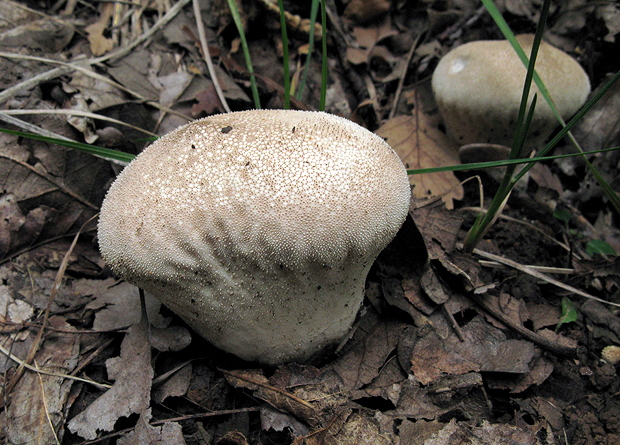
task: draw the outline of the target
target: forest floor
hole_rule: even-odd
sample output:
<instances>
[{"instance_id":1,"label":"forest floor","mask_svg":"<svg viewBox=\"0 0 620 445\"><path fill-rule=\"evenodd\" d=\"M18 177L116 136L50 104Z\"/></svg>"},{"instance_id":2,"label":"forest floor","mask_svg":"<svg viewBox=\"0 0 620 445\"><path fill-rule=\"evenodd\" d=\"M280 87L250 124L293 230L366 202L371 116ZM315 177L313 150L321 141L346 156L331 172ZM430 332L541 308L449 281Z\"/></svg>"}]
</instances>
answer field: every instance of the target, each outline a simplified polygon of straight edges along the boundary
<instances>
[{"instance_id":1,"label":"forest floor","mask_svg":"<svg viewBox=\"0 0 620 445\"><path fill-rule=\"evenodd\" d=\"M620 380L614 355L620 349L620 260L620 218L581 158L556 159L539 164L509 198L502 215L471 255L459 249L482 204L487 207L499 183L485 171L410 175L414 188L410 215L394 242L379 256L366 281L366 300L350 337L337 351L315 363L264 367L235 358L209 345L165 307L147 295L145 320L137 288L116 279L98 254L95 215L120 166L82 152L0 132L0 378L2 385L0 440L11 444L320 444L596 444L620 445ZM138 154L154 135L162 135L193 119L224 112L201 51L191 0L115 2L5 1L0 3L0 113L3 128L31 132L45 130L57 136ZM503 39L500 30L478 1L328 0L328 83L325 111L350 119L387 139L409 169L459 164L459 146L446 135L430 86L433 71L447 51L469 41ZM584 68L595 92L620 68L620 7L616 2L553 1L545 40L574 57ZM284 108L280 20L275 0L240 0L239 4L263 108ZM242 46L226 1L198 1L216 76L232 111L254 108ZM620 87L614 87L572 132L585 151L620 146ZM291 73L296 90L308 54L310 2L285 2ZM515 34L535 32L541 0L503 0L495 2ZM320 98L321 42L317 39L305 88L291 108L317 110ZM616 193L620 193L620 151L589 155L589 160ZM561 141L553 154L571 153L571 144Z\"/></svg>"}]
</instances>

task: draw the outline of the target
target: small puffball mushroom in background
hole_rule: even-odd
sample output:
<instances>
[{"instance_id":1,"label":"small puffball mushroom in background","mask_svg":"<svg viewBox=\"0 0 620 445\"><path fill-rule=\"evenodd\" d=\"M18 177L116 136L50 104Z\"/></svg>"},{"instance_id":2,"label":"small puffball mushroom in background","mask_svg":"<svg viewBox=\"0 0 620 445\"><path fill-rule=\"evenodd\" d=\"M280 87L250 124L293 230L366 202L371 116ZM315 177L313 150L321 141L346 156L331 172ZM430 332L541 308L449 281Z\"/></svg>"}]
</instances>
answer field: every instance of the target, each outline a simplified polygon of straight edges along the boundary
<instances>
[{"instance_id":1,"label":"small puffball mushroom in background","mask_svg":"<svg viewBox=\"0 0 620 445\"><path fill-rule=\"evenodd\" d=\"M607 362L615 366L620 362L620 346L614 345L609 345L604 348L601 353L601 358Z\"/></svg>"},{"instance_id":2,"label":"small puffball mushroom in background","mask_svg":"<svg viewBox=\"0 0 620 445\"><path fill-rule=\"evenodd\" d=\"M190 123L157 140L124 169L111 187L102 206L98 232L101 254L114 273L157 297L211 343L242 358L268 364L308 360L344 336L352 326L363 299L366 275L376 257L396 235L408 212L410 189L406 171L400 159L382 139L348 120L320 112L256 110L214 116Z\"/></svg>"},{"instance_id":3,"label":"small puffball mushroom in background","mask_svg":"<svg viewBox=\"0 0 620 445\"><path fill-rule=\"evenodd\" d=\"M440 113L443 118L448 134L460 145L475 143L490 143L511 146L527 70L507 40L499 41L476 41L464 44L452 50L441 59L432 76L432 86ZM590 91L590 81L581 66L570 56L542 41L536 60L536 70L548 89L558 111L566 121L585 103ZM559 125L549 106L539 92L534 116L526 143L529 149L541 147L554 129ZM526 55L530 56L534 35L516 36ZM530 101L538 88L532 83Z\"/></svg>"}]
</instances>

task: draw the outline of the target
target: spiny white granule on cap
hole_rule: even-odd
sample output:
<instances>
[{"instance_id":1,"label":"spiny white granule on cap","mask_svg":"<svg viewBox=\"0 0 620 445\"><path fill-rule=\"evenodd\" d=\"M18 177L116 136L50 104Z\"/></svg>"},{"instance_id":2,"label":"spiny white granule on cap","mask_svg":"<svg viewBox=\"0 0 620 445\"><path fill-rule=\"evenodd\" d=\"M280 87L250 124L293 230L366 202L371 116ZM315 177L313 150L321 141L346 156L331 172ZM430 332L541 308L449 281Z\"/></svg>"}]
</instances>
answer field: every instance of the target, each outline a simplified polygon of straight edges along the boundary
<instances>
[{"instance_id":1,"label":"spiny white granule on cap","mask_svg":"<svg viewBox=\"0 0 620 445\"><path fill-rule=\"evenodd\" d=\"M152 293L215 345L246 359L270 363L306 359L345 334L354 320L362 300L366 275L374 259L395 235L407 214L410 192L405 168L390 147L380 138L348 120L323 113L276 110L256 110L214 116L188 124L159 139L134 160L118 177L103 203L99 225L99 239L102 256L116 274Z\"/></svg>"}]
</instances>

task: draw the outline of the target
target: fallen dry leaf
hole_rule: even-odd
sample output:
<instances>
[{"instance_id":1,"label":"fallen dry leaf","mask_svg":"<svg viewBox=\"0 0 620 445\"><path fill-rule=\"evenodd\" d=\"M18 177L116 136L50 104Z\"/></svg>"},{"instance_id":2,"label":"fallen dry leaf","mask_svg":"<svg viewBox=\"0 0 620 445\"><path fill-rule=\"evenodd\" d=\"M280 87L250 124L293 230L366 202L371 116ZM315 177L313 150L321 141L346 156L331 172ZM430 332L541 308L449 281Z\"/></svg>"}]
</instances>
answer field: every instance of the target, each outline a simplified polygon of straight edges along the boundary
<instances>
[{"instance_id":1,"label":"fallen dry leaf","mask_svg":"<svg viewBox=\"0 0 620 445\"><path fill-rule=\"evenodd\" d=\"M94 112L98 112L104 109L109 108L129 102L124 93L115 86L81 72L77 71L71 75L71 80L63 84L63 91L74 97L81 98L89 104L89 111ZM132 121L131 124L138 125L137 122Z\"/></svg>"},{"instance_id":2,"label":"fallen dry leaf","mask_svg":"<svg viewBox=\"0 0 620 445\"><path fill-rule=\"evenodd\" d=\"M390 23L387 21L378 26L369 28L359 27L354 27L352 31L352 35L355 40L355 46L349 46L346 52L348 61L356 65L360 64L369 63L372 54L376 47L377 43L386 38L395 35L396 31L392 28Z\"/></svg>"},{"instance_id":3,"label":"fallen dry leaf","mask_svg":"<svg viewBox=\"0 0 620 445\"><path fill-rule=\"evenodd\" d=\"M103 3L101 14L98 21L86 27L85 30L88 34L88 39L90 44L91 52L96 56L100 56L112 50L114 46L114 41L108 38L103 35L109 21L113 14L114 8L114 3Z\"/></svg>"},{"instance_id":4,"label":"fallen dry leaf","mask_svg":"<svg viewBox=\"0 0 620 445\"><path fill-rule=\"evenodd\" d=\"M326 434L321 434L311 435L306 442L307 445L321 445L327 443L333 445L392 445L397 443L393 431L384 431L379 421L375 418L365 416L363 413L351 410L346 410L342 415L337 418L325 430L321 430Z\"/></svg>"},{"instance_id":5,"label":"fallen dry leaf","mask_svg":"<svg viewBox=\"0 0 620 445\"><path fill-rule=\"evenodd\" d=\"M100 397L91 404L82 412L69 421L68 428L74 433L86 439L91 440L96 439L98 431L112 431L118 419L136 413L143 413L149 408L152 379L154 374L151 364L151 351L148 336L147 321L143 319L140 323L132 326L128 331L121 345L121 355L110 359L106 362L109 378L115 381L114 385Z\"/></svg>"},{"instance_id":6,"label":"fallen dry leaf","mask_svg":"<svg viewBox=\"0 0 620 445\"><path fill-rule=\"evenodd\" d=\"M443 374L450 374L457 375L475 371L498 372L523 374L530 371L528 365L534 355L534 345L528 341L507 339L500 330L485 323L480 316L476 316L473 320L461 329L465 341L460 341L455 333L451 332L447 338L441 338L435 331L431 331L426 335L418 340L414 347L411 359L413 373L420 382L427 384L436 380Z\"/></svg>"},{"instance_id":7,"label":"fallen dry leaf","mask_svg":"<svg viewBox=\"0 0 620 445\"><path fill-rule=\"evenodd\" d=\"M437 406L430 397L428 389L423 387L415 378L408 378L402 382L400 390L399 398L396 409L390 413L401 418L418 419L435 419L446 412L445 408L441 406Z\"/></svg>"},{"instance_id":8,"label":"fallen dry leaf","mask_svg":"<svg viewBox=\"0 0 620 445\"><path fill-rule=\"evenodd\" d=\"M75 283L75 288L78 293L90 294L94 297L85 308L95 311L95 317L93 329L103 331L123 329L139 323L141 316L141 309L138 288L125 282L119 282L112 277L105 280L80 280ZM149 294L145 294L146 310L151 324L157 328L165 328L167 323L159 313L161 303Z\"/></svg>"},{"instance_id":9,"label":"fallen dry leaf","mask_svg":"<svg viewBox=\"0 0 620 445\"><path fill-rule=\"evenodd\" d=\"M62 377L46 375L40 375L28 370L22 377L11 394L12 403L8 406L6 419L8 427L6 431L8 443L33 444L41 444L56 443L55 439L56 431L62 431L61 427L64 422L64 410L73 381ZM52 334L45 339L35 357L34 365L51 372L62 374L70 374L77 364L77 360L79 353L79 343L77 335L64 335ZM52 316L49 320L49 326L69 330L74 329L60 317ZM51 421L55 431L50 428Z\"/></svg>"},{"instance_id":10,"label":"fallen dry leaf","mask_svg":"<svg viewBox=\"0 0 620 445\"><path fill-rule=\"evenodd\" d=\"M446 260L448 256L454 252L457 239L460 228L463 222L463 214L449 211L438 201L430 203L426 203L422 200L417 200L413 199L411 207L410 214L415 223L422 237L430 259Z\"/></svg>"},{"instance_id":11,"label":"fallen dry leaf","mask_svg":"<svg viewBox=\"0 0 620 445\"><path fill-rule=\"evenodd\" d=\"M141 414L139 419L134 429L118 441L118 445L152 444L153 445L185 445L186 443L183 436L181 424L174 422L166 422L160 426L153 426L148 423L152 419L151 407Z\"/></svg>"},{"instance_id":12,"label":"fallen dry leaf","mask_svg":"<svg viewBox=\"0 0 620 445\"><path fill-rule=\"evenodd\" d=\"M393 357L382 367L377 376L373 381L361 389L356 391L351 395L354 400L366 398L372 398L379 397L391 402L395 407L400 399L401 391L401 382L407 379L407 376L401 368L397 359Z\"/></svg>"},{"instance_id":13,"label":"fallen dry leaf","mask_svg":"<svg viewBox=\"0 0 620 445\"><path fill-rule=\"evenodd\" d=\"M20 2L16 2L12 0L3 0L0 4L0 30L9 29L15 26L34 21L41 17L39 13L27 7Z\"/></svg>"},{"instance_id":14,"label":"fallen dry leaf","mask_svg":"<svg viewBox=\"0 0 620 445\"><path fill-rule=\"evenodd\" d=\"M362 319L357 327L353 339L346 344L350 349L346 354L331 364L327 369L333 369L343 381L344 387L350 390L357 389L368 384L377 377L380 370L385 364L388 356L393 352L397 344L400 333L405 325L395 320L385 320L370 310Z\"/></svg>"},{"instance_id":15,"label":"fallen dry leaf","mask_svg":"<svg viewBox=\"0 0 620 445\"><path fill-rule=\"evenodd\" d=\"M160 92L157 86L153 85L149 80L150 71L153 70L157 60L145 50L136 50L108 66L107 71L119 84L149 100L156 101L160 100Z\"/></svg>"},{"instance_id":16,"label":"fallen dry leaf","mask_svg":"<svg viewBox=\"0 0 620 445\"><path fill-rule=\"evenodd\" d=\"M74 34L74 29L72 25L56 18L45 18L11 29L0 34L0 48L29 48L53 52L59 52L70 42Z\"/></svg>"},{"instance_id":17,"label":"fallen dry leaf","mask_svg":"<svg viewBox=\"0 0 620 445\"><path fill-rule=\"evenodd\" d=\"M212 83L208 88L198 92L195 97L197 103L193 104L191 110L192 116L196 118L213 115L216 111L219 113L223 112L223 108Z\"/></svg>"},{"instance_id":18,"label":"fallen dry leaf","mask_svg":"<svg viewBox=\"0 0 620 445\"><path fill-rule=\"evenodd\" d=\"M436 120L423 112L414 110L415 115L409 116L399 116L385 122L375 133L382 137L394 149L404 163L408 170L456 165L460 163L458 157L457 147L447 136L438 129ZM440 196L447 208L453 209L453 200L463 198L463 189L458 180L451 171L438 173L419 175L410 175L410 182L414 187L413 192L415 197L419 199Z\"/></svg>"},{"instance_id":19,"label":"fallen dry leaf","mask_svg":"<svg viewBox=\"0 0 620 445\"><path fill-rule=\"evenodd\" d=\"M478 445L515 444L539 445L541 444L534 432L522 429L518 427L502 424L498 424L492 425L485 420L481 426L472 426L452 419L449 424L436 434L424 442L424 445L464 445L474 443Z\"/></svg>"},{"instance_id":20,"label":"fallen dry leaf","mask_svg":"<svg viewBox=\"0 0 620 445\"><path fill-rule=\"evenodd\" d=\"M0 138L0 189L13 196L25 221L20 223L16 208L5 203L2 212L11 211L18 220L10 222L13 227L19 226L18 232L10 235L10 252L38 241L67 233L80 227L98 211L98 204L105 194L104 184L109 177L110 167L105 161L78 151L51 146L37 141L19 140L13 136L3 134ZM42 119L46 126L63 128L63 118L55 116Z\"/></svg>"},{"instance_id":21,"label":"fallen dry leaf","mask_svg":"<svg viewBox=\"0 0 620 445\"><path fill-rule=\"evenodd\" d=\"M162 384L156 387L153 392L153 401L160 404L165 401L169 397L183 397L187 392L191 383L193 368L191 362L171 375L169 379Z\"/></svg>"},{"instance_id":22,"label":"fallen dry leaf","mask_svg":"<svg viewBox=\"0 0 620 445\"><path fill-rule=\"evenodd\" d=\"M15 196L11 194L5 194L0 197L0 258L6 256L13 248L21 243L19 229L25 224L26 219L17 204Z\"/></svg>"}]
</instances>

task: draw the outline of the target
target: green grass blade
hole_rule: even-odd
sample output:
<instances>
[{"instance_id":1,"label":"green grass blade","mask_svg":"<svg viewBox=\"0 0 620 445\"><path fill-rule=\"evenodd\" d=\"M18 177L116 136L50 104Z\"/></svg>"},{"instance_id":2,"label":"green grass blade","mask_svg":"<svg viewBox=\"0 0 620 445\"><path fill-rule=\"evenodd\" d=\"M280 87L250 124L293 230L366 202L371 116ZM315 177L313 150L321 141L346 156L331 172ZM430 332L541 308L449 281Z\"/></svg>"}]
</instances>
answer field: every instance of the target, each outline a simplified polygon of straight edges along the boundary
<instances>
[{"instance_id":1,"label":"green grass blade","mask_svg":"<svg viewBox=\"0 0 620 445\"><path fill-rule=\"evenodd\" d=\"M586 155L609 152L620 149L620 147L612 148L582 153L574 153L559 155L529 158L467 164L412 170L407 170L407 174L411 175L436 173L450 171L465 171L469 170L501 167L512 164L534 164L538 162L543 161ZM0 132L6 133L20 137L41 141L78 150L107 159L123 162L129 162L135 158L135 155L120 151L78 142L43 136L31 133L17 131L0 128Z\"/></svg>"},{"instance_id":2,"label":"green grass blade","mask_svg":"<svg viewBox=\"0 0 620 445\"><path fill-rule=\"evenodd\" d=\"M306 61L304 69L296 96L297 100L301 100L302 95L304 90L310 66L314 44L315 30L315 26L317 18L319 7L319 0L312 0L310 19L309 44L308 49L308 53L306 57Z\"/></svg>"},{"instance_id":3,"label":"green grass blade","mask_svg":"<svg viewBox=\"0 0 620 445\"><path fill-rule=\"evenodd\" d=\"M250 75L251 88L256 109L261 109L260 99L256 82L256 76L255 76L251 60L250 53L241 19L235 0L227 0L233 19L238 31L241 42L247 69Z\"/></svg>"},{"instance_id":4,"label":"green grass blade","mask_svg":"<svg viewBox=\"0 0 620 445\"><path fill-rule=\"evenodd\" d=\"M529 158L510 159L498 161L492 161L448 166L411 170L407 170L407 174L411 175L435 173L451 171L463 171L502 167L512 165L526 164L529 168L530 167L539 162L565 158L603 153L620 150L620 147L615 147L611 148L579 153L572 153L560 155L546 156L540 156Z\"/></svg>"},{"instance_id":5,"label":"green grass blade","mask_svg":"<svg viewBox=\"0 0 620 445\"><path fill-rule=\"evenodd\" d=\"M284 82L284 109L290 109L290 72L289 61L288 42L286 25L286 21L284 9L283 0L278 0L278 2L280 13L280 21L282 37L283 51L283 60Z\"/></svg>"},{"instance_id":6,"label":"green grass blade","mask_svg":"<svg viewBox=\"0 0 620 445\"><path fill-rule=\"evenodd\" d=\"M321 91L319 108L320 112L325 110L326 97L327 85L327 77L328 73L327 68L327 37L326 33L327 23L326 4L326 0L321 0L321 6L322 38L322 66L321 87Z\"/></svg>"},{"instance_id":7,"label":"green grass blade","mask_svg":"<svg viewBox=\"0 0 620 445\"><path fill-rule=\"evenodd\" d=\"M482 0L483 4L502 33L507 40L508 40L522 62L527 67L529 64L528 57L516 39L514 34L495 5L492 0ZM546 87L535 70L532 79L539 89L544 99L548 103L559 122L563 122L555 106Z\"/></svg>"},{"instance_id":8,"label":"green grass blade","mask_svg":"<svg viewBox=\"0 0 620 445\"><path fill-rule=\"evenodd\" d=\"M0 132L30 139L49 143L74 149L109 160L119 161L126 163L131 162L135 157L135 155L116 150L73 141L69 141L64 139L52 138L31 133L28 133L0 128Z\"/></svg>"},{"instance_id":9,"label":"green grass blade","mask_svg":"<svg viewBox=\"0 0 620 445\"><path fill-rule=\"evenodd\" d=\"M527 106L531 85L535 72L535 63L545 26L550 6L550 0L544 0L533 44L522 93L522 97L510 157L512 159L520 157L527 137L528 121L532 121L535 99L528 113ZM496 219L498 214L503 207L514 186L512 179L516 166L508 165L498 189L487 211L477 225L471 228L464 242L464 250L471 253L475 247ZM489 4L494 8L504 24L503 19L490 0L482 0L486 7Z\"/></svg>"},{"instance_id":10,"label":"green grass blade","mask_svg":"<svg viewBox=\"0 0 620 445\"><path fill-rule=\"evenodd\" d=\"M617 71L612 77L584 106L545 147L540 151L540 155L544 155L552 149L584 116L615 84L620 78L620 71ZM605 194L616 211L620 214L620 198L618 195L591 164L586 157L587 154L591 154L593 152L579 152L574 155L582 155L590 171L603 190ZM512 181L514 184L526 174L533 165L525 165L514 177Z\"/></svg>"},{"instance_id":11,"label":"green grass blade","mask_svg":"<svg viewBox=\"0 0 620 445\"><path fill-rule=\"evenodd\" d=\"M526 141L530 123L534 113L536 102L536 97L535 95L528 113L528 103L534 72L535 74L535 64L543 34L547 16L548 7L546 11L543 4L543 10L537 28L528 65L522 93L522 97L517 120L514 139L510 157L515 158L521 157L523 148Z\"/></svg>"},{"instance_id":12,"label":"green grass blade","mask_svg":"<svg viewBox=\"0 0 620 445\"><path fill-rule=\"evenodd\" d=\"M505 37L511 44L519 57L526 66L528 63L527 57L517 41L515 37L499 11L491 0L482 0L484 5ZM620 198L604 179L591 163L584 157L585 164L601 187L608 198L618 213L620 213ZM564 121L558 112L546 87L540 78L537 73L534 73L534 80L545 100L547 102L558 121L562 126L566 125ZM554 147L561 138L560 136L545 147L545 152ZM525 172L520 172L517 179L522 177ZM574 142L577 148L581 150L580 146ZM562 137L568 133L568 131L562 133Z\"/></svg>"}]
</instances>

